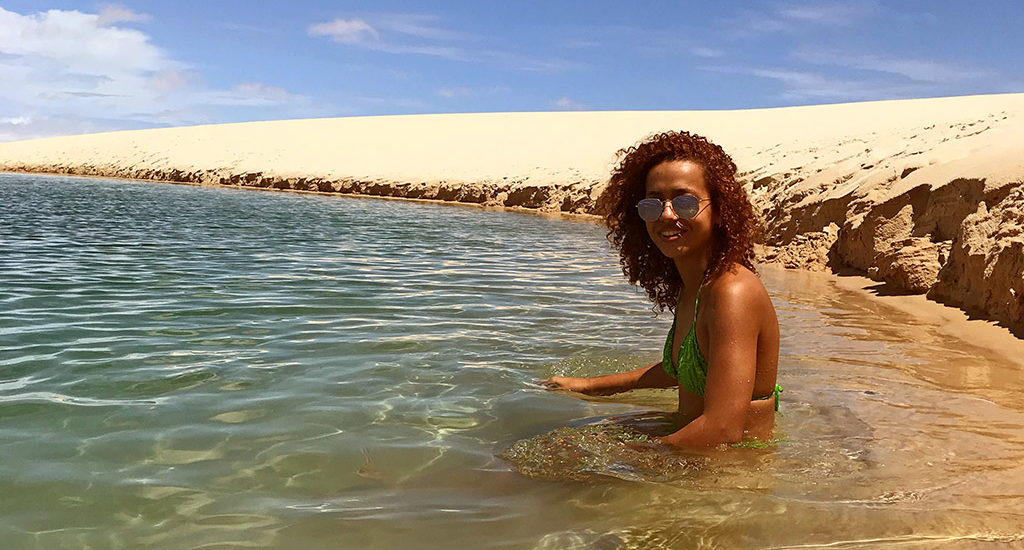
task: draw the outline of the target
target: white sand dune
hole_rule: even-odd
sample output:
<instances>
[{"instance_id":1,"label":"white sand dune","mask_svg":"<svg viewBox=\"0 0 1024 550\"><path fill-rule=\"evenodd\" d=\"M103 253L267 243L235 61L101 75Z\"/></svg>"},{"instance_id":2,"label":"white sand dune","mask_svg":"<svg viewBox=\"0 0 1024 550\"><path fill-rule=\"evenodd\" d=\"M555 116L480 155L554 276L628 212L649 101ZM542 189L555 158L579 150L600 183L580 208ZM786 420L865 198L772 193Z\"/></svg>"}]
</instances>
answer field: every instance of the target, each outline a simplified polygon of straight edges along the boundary
<instances>
[{"instance_id":1,"label":"white sand dune","mask_svg":"<svg viewBox=\"0 0 1024 550\"><path fill-rule=\"evenodd\" d=\"M0 170L61 173L225 185L405 197L590 214L619 150L658 130L685 129L708 136L732 154L764 218L767 231L764 259L791 267L819 270L853 268L887 284L891 290L926 294L931 299L1004 324L1024 337L1024 93L736 111L519 113L394 116L277 121L133 131L0 143Z\"/></svg>"}]
</instances>

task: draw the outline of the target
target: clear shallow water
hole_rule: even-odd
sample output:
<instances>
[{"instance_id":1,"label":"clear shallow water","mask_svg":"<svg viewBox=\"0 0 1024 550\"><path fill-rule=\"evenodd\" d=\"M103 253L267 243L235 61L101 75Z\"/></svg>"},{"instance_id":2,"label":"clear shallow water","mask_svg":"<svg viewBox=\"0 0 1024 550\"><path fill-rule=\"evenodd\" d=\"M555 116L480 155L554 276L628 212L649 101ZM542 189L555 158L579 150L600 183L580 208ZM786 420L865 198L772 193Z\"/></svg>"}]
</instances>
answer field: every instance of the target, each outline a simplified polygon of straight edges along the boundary
<instances>
[{"instance_id":1,"label":"clear shallow water","mask_svg":"<svg viewBox=\"0 0 1024 550\"><path fill-rule=\"evenodd\" d=\"M566 426L583 426L610 416L629 418L674 407L674 393L655 390L593 400L540 391L532 383L553 373L596 374L655 361L670 319L653 317L642 295L625 285L598 226L517 214L411 203L50 177L0 175L0 537L5 548L359 548L534 548L995 547L1024 545L1024 377L1017 363L951 336L943 327L908 316L815 275L763 270L784 330L780 375L786 389L777 426L780 445L685 458L698 466L665 479L600 474L583 481L526 478L497 456L515 443Z\"/></svg>"}]
</instances>

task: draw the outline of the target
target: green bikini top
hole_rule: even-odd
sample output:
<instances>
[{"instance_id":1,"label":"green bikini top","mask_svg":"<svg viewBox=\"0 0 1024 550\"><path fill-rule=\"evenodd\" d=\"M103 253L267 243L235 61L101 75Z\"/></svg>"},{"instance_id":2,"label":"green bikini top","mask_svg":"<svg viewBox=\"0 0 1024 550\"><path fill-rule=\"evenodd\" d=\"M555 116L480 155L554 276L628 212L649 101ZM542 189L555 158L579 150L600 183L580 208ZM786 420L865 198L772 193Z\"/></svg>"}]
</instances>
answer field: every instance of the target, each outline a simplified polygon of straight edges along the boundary
<instances>
[{"instance_id":1,"label":"green bikini top","mask_svg":"<svg viewBox=\"0 0 1024 550\"><path fill-rule=\"evenodd\" d=\"M676 325L675 316L664 347L662 366L666 373L678 381L683 388L696 395L704 395L708 365L699 348L696 336L697 316L700 294L703 284L698 288L694 310L694 319L691 327L680 345L677 362L672 362L672 347Z\"/></svg>"},{"instance_id":2,"label":"green bikini top","mask_svg":"<svg viewBox=\"0 0 1024 550\"><path fill-rule=\"evenodd\" d=\"M708 364L700 351L696 336L697 316L702 285L698 287L695 304L693 324L680 345L677 362L673 363L672 358L672 346L676 324L675 316L664 347L662 366L666 373L678 381L683 388L696 395L703 396L705 391ZM752 397L752 400L766 400L774 397L775 410L779 410L779 394L783 391L780 385L776 384L774 390L766 396Z\"/></svg>"}]
</instances>

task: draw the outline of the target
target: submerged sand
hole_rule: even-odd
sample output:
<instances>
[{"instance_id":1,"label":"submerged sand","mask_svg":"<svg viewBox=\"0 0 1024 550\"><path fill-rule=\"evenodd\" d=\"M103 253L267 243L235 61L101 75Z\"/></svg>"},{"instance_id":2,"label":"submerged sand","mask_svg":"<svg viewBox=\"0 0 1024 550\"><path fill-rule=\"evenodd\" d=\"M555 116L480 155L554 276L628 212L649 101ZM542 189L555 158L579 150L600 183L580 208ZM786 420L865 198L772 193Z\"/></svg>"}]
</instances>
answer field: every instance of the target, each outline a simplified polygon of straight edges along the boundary
<instances>
[{"instance_id":1,"label":"submerged sand","mask_svg":"<svg viewBox=\"0 0 1024 550\"><path fill-rule=\"evenodd\" d=\"M569 213L594 214L596 201L616 160L615 152L657 131L684 129L708 136L732 154L768 230L762 260L792 268L861 273L885 284L886 293L924 294L931 300L962 309L971 316L996 321L1024 338L1024 94L992 95L734 111L516 113L395 116L275 121L105 133L0 144L0 170L88 175L218 185L426 199Z\"/></svg>"}]
</instances>

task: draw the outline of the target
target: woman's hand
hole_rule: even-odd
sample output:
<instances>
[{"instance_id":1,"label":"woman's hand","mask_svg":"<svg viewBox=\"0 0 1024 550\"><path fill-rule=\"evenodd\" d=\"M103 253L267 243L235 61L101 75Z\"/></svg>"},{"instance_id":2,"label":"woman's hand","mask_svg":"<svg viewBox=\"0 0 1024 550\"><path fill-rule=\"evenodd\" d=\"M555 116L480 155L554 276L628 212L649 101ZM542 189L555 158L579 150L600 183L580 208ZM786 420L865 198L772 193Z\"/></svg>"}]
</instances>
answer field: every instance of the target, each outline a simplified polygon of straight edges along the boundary
<instances>
[{"instance_id":1,"label":"woman's hand","mask_svg":"<svg viewBox=\"0 0 1024 550\"><path fill-rule=\"evenodd\" d=\"M622 373L592 377L567 377L555 376L539 383L548 390L558 390L571 391L588 395L599 396L610 395L639 388L661 388L674 387L678 382L669 376L661 367L660 361L649 366Z\"/></svg>"},{"instance_id":2,"label":"woman's hand","mask_svg":"<svg viewBox=\"0 0 1024 550\"><path fill-rule=\"evenodd\" d=\"M594 383L594 379L588 378L567 377L555 376L539 383L546 389L556 391L560 390L565 391L571 391L588 395L609 395L617 392L612 388L601 388Z\"/></svg>"}]
</instances>

